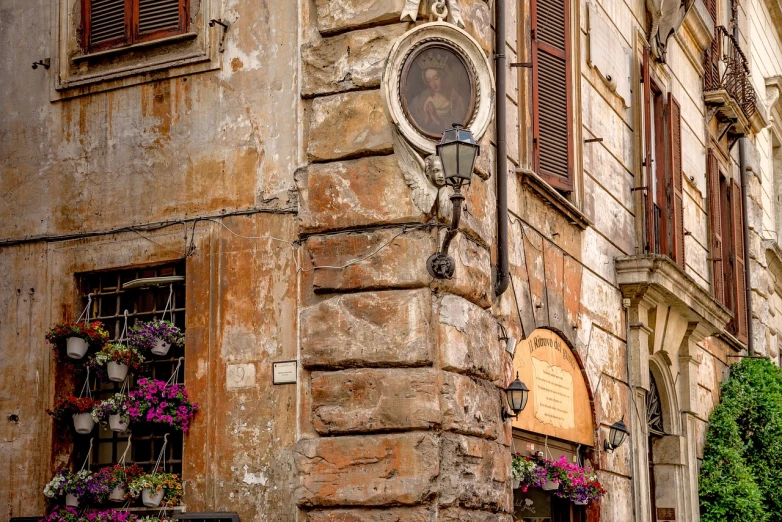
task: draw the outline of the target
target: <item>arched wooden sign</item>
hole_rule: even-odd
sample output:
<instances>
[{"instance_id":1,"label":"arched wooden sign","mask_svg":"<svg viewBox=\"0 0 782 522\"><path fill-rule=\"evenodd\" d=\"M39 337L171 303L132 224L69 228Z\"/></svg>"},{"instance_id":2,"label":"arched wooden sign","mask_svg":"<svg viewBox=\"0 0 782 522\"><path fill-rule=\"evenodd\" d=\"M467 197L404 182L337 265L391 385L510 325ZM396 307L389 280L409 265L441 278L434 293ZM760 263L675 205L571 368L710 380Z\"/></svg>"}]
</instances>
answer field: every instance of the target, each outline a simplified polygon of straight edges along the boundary
<instances>
[{"instance_id":1,"label":"arched wooden sign","mask_svg":"<svg viewBox=\"0 0 782 522\"><path fill-rule=\"evenodd\" d=\"M594 445L594 424L588 389L579 365L568 344L553 331L538 328L526 339L518 344L514 360L514 368L518 373L520 380L525 383L530 390L527 406L513 422L513 427L542 435L546 435L590 446Z\"/></svg>"}]
</instances>

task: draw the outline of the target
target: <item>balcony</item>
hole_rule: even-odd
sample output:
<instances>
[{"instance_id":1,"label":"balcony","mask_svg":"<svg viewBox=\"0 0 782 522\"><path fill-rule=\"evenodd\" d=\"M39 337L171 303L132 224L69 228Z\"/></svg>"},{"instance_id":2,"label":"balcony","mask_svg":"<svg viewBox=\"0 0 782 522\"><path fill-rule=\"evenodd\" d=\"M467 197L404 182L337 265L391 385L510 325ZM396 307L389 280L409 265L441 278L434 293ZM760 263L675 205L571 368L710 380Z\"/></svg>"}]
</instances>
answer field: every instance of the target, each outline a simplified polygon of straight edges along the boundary
<instances>
[{"instance_id":1,"label":"balcony","mask_svg":"<svg viewBox=\"0 0 782 522\"><path fill-rule=\"evenodd\" d=\"M735 39L724 26L717 26L715 33L715 37L710 47L705 51L704 68L704 96L706 104L711 108L710 116L716 115L720 122L721 136L727 133L730 138L737 138L760 130L764 125L763 116L759 113L756 101L756 92L750 81L749 62Z\"/></svg>"}]
</instances>

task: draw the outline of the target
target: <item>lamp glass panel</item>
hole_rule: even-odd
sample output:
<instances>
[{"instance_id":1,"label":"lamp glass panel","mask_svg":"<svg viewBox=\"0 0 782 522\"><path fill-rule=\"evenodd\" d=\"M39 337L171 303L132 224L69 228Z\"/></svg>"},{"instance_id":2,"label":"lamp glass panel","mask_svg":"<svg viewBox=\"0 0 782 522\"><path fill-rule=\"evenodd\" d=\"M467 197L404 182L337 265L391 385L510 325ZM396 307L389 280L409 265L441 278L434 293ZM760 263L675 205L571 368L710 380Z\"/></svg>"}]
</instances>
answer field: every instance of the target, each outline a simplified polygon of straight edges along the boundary
<instances>
[{"instance_id":1,"label":"lamp glass panel","mask_svg":"<svg viewBox=\"0 0 782 522\"><path fill-rule=\"evenodd\" d=\"M458 176L467 180L471 178L474 168L477 153L477 149L474 146L466 144L459 144L459 158L458 162L460 171Z\"/></svg>"},{"instance_id":2,"label":"lamp glass panel","mask_svg":"<svg viewBox=\"0 0 782 522\"><path fill-rule=\"evenodd\" d=\"M525 390L522 393L521 410L524 410L526 406L529 396L529 392Z\"/></svg>"},{"instance_id":3,"label":"lamp glass panel","mask_svg":"<svg viewBox=\"0 0 782 522\"><path fill-rule=\"evenodd\" d=\"M458 155L457 150L459 146L457 143L449 143L438 147L438 154L441 160L444 174L446 178L451 178L455 176L458 168Z\"/></svg>"}]
</instances>

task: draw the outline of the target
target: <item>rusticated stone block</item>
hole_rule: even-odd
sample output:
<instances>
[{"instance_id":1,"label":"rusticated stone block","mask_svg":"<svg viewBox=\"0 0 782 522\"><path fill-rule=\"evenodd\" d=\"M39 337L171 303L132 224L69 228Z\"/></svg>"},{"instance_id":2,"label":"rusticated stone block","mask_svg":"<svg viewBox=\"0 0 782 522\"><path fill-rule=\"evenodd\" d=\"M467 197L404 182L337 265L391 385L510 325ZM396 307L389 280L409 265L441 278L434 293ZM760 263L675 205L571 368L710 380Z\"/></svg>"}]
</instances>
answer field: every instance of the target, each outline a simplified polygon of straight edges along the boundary
<instances>
[{"instance_id":1,"label":"rusticated stone block","mask_svg":"<svg viewBox=\"0 0 782 522\"><path fill-rule=\"evenodd\" d=\"M412 429L426 429L441 424L441 417L438 396L438 371L431 368L405 369L371 369L364 368L334 372L314 372L311 377L311 388L313 407L312 416L314 428L321 434L353 433Z\"/></svg>"},{"instance_id":2,"label":"rusticated stone block","mask_svg":"<svg viewBox=\"0 0 782 522\"><path fill-rule=\"evenodd\" d=\"M499 389L483 381L475 380L467 376L442 371L442 387L440 397L440 406L442 413L444 430L453 431L495 439L501 435L504 430L501 417L501 398Z\"/></svg>"},{"instance_id":3,"label":"rusticated stone block","mask_svg":"<svg viewBox=\"0 0 782 522\"><path fill-rule=\"evenodd\" d=\"M450 371L467 374L482 378L501 386L502 375L501 356L503 349L498 339L497 325L491 314L466 299L453 295L444 295L440 303L439 314L439 336L440 360L443 368Z\"/></svg>"},{"instance_id":4,"label":"rusticated stone block","mask_svg":"<svg viewBox=\"0 0 782 522\"><path fill-rule=\"evenodd\" d=\"M392 155L321 164L312 164L296 176L299 193L301 231L313 232L378 224L405 223L424 220L424 215L413 205L410 188L406 184L395 157Z\"/></svg>"},{"instance_id":5,"label":"rusticated stone block","mask_svg":"<svg viewBox=\"0 0 782 522\"><path fill-rule=\"evenodd\" d=\"M302 95L307 97L375 87L379 86L386 59L395 40L407 30L409 25L404 23L350 32L345 34L319 40L302 48Z\"/></svg>"},{"instance_id":6,"label":"rusticated stone block","mask_svg":"<svg viewBox=\"0 0 782 522\"><path fill-rule=\"evenodd\" d=\"M318 28L321 33L329 33L343 31L347 29L389 22L399 21L406 0L315 0L318 19Z\"/></svg>"},{"instance_id":7,"label":"rusticated stone block","mask_svg":"<svg viewBox=\"0 0 782 522\"><path fill-rule=\"evenodd\" d=\"M456 507L441 509L438 514L438 522L512 522L515 520L512 515L505 513L496 513L492 512L468 510Z\"/></svg>"},{"instance_id":8,"label":"rusticated stone block","mask_svg":"<svg viewBox=\"0 0 782 522\"><path fill-rule=\"evenodd\" d=\"M363 436L328 437L316 439L304 439L298 442L296 461L301 484L297 492L297 501L300 506L307 507L410 505L423 503L436 495L439 469L439 450L437 441L429 434L420 432L402 434Z\"/></svg>"},{"instance_id":9,"label":"rusticated stone block","mask_svg":"<svg viewBox=\"0 0 782 522\"><path fill-rule=\"evenodd\" d=\"M433 522L433 515L432 511L424 507L415 507L413 508L357 509L341 509L320 511L316 511L308 513L308 522Z\"/></svg>"},{"instance_id":10,"label":"rusticated stone block","mask_svg":"<svg viewBox=\"0 0 782 522\"><path fill-rule=\"evenodd\" d=\"M432 362L431 305L431 292L427 289L358 293L337 296L304 309L301 314L301 347L303 366L310 368L342 368L366 366L417 366L428 365Z\"/></svg>"},{"instance_id":11,"label":"rusticated stone block","mask_svg":"<svg viewBox=\"0 0 782 522\"><path fill-rule=\"evenodd\" d=\"M489 251L485 248L468 239L461 232L452 243L450 249L450 255L455 259L455 274L451 280L435 280L437 288L463 297L485 308L490 308L493 295L491 280L491 261Z\"/></svg>"},{"instance_id":12,"label":"rusticated stone block","mask_svg":"<svg viewBox=\"0 0 782 522\"><path fill-rule=\"evenodd\" d=\"M312 104L311 121L308 146L308 158L313 161L326 161L358 156L364 154L389 154L393 151L391 126L384 112L379 90L338 94L314 99Z\"/></svg>"},{"instance_id":13,"label":"rusticated stone block","mask_svg":"<svg viewBox=\"0 0 782 522\"><path fill-rule=\"evenodd\" d=\"M432 279L426 269L426 259L435 248L433 238L427 230L412 230L402 233L402 228L309 237L306 244L311 263L315 266L342 266L351 263L348 267L337 269L315 269L313 277L313 291L318 292L338 290L380 289L392 287L401 288L410 288L427 286Z\"/></svg>"},{"instance_id":14,"label":"rusticated stone block","mask_svg":"<svg viewBox=\"0 0 782 522\"><path fill-rule=\"evenodd\" d=\"M441 441L441 465L439 502L441 506L460 506L472 509L510 512L512 505L512 491L510 478L511 454L505 447L495 442L463 435L443 434Z\"/></svg>"}]
</instances>

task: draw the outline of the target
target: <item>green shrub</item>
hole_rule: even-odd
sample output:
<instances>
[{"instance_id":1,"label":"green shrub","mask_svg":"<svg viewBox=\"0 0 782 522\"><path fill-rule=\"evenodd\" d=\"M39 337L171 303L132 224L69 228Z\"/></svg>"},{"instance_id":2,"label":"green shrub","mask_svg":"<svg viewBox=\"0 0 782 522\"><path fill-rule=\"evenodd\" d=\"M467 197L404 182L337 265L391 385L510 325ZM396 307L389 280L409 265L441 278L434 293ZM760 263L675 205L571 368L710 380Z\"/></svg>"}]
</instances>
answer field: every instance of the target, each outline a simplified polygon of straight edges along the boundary
<instances>
[{"instance_id":1,"label":"green shrub","mask_svg":"<svg viewBox=\"0 0 782 522\"><path fill-rule=\"evenodd\" d=\"M732 367L730 377L722 384L721 401L710 417L699 487L702 521L707 522L726 521L782 522L782 418L782 375L779 368L766 359L747 358Z\"/></svg>"}]
</instances>

